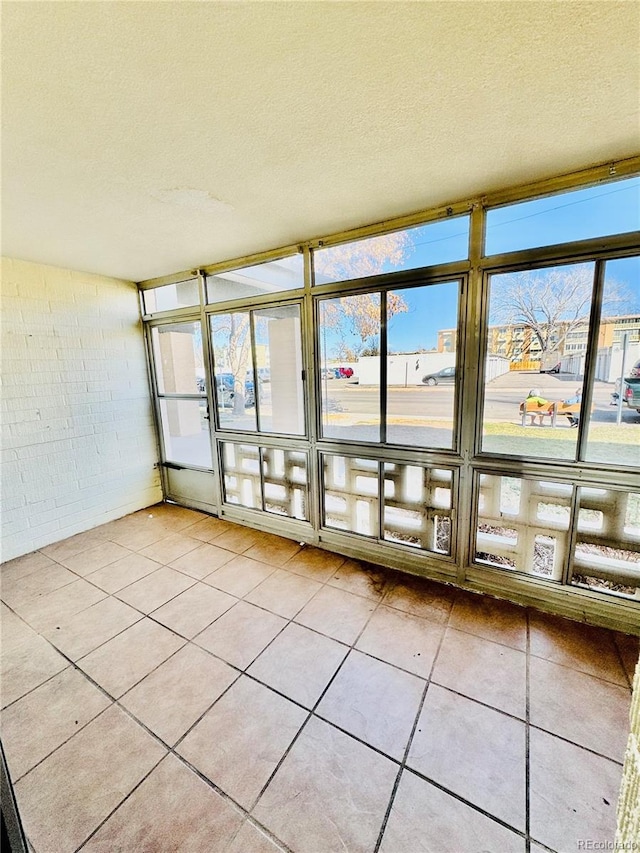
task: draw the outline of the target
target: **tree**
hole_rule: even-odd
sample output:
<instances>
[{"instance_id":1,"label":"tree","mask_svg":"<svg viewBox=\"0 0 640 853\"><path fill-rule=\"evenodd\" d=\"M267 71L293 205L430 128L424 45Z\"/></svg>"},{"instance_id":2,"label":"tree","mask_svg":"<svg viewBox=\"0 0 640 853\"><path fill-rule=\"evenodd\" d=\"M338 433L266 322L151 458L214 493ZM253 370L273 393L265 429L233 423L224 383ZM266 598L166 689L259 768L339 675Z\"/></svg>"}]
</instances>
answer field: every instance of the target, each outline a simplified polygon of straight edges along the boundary
<instances>
[{"instance_id":1,"label":"tree","mask_svg":"<svg viewBox=\"0 0 640 853\"><path fill-rule=\"evenodd\" d=\"M314 269L317 284L323 280L332 282L370 276L390 272L389 267L396 268L401 266L414 245L412 238L408 231L399 231L340 245L319 249L314 252Z\"/></svg>"},{"instance_id":2,"label":"tree","mask_svg":"<svg viewBox=\"0 0 640 853\"><path fill-rule=\"evenodd\" d=\"M588 327L593 287L593 267L590 263L533 272L520 272L496 276L492 281L489 324L521 327L538 343L541 357L553 353L562 353L569 334L579 327ZM602 317L610 316L617 311L624 310L630 298L623 288L608 280L603 300ZM511 347L514 342L512 333Z\"/></svg>"},{"instance_id":3,"label":"tree","mask_svg":"<svg viewBox=\"0 0 640 853\"><path fill-rule=\"evenodd\" d=\"M215 315L212 328L214 341L214 353L219 364L220 355L226 358L229 370L233 376L234 387L233 406L233 415L240 415L244 414L246 374L250 364L251 348L251 341L249 331L249 312ZM217 393L222 393L219 387Z\"/></svg>"}]
</instances>

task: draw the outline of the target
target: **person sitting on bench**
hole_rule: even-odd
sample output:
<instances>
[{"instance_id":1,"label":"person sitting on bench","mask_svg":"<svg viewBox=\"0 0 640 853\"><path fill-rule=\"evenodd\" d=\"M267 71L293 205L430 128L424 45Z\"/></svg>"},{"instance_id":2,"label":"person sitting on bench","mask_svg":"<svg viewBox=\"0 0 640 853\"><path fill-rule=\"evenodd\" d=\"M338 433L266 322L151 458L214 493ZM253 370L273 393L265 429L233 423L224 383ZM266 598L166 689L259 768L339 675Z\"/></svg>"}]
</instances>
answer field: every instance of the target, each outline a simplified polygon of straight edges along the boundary
<instances>
[{"instance_id":1,"label":"person sitting on bench","mask_svg":"<svg viewBox=\"0 0 640 853\"><path fill-rule=\"evenodd\" d=\"M537 416L539 425L543 425L543 418L545 414L549 414L550 408L553 404L541 396L539 389L531 389L529 392L525 402L525 409L531 417L531 425L535 425L535 419ZM528 411L529 405L534 405L540 408L540 412L539 413Z\"/></svg>"},{"instance_id":2,"label":"person sitting on bench","mask_svg":"<svg viewBox=\"0 0 640 853\"><path fill-rule=\"evenodd\" d=\"M573 396L563 401L563 406L573 406L575 405L580 406L582 397L582 388L578 388ZM568 419L571 427L578 428L579 423L580 412L578 408L576 411L565 413Z\"/></svg>"}]
</instances>

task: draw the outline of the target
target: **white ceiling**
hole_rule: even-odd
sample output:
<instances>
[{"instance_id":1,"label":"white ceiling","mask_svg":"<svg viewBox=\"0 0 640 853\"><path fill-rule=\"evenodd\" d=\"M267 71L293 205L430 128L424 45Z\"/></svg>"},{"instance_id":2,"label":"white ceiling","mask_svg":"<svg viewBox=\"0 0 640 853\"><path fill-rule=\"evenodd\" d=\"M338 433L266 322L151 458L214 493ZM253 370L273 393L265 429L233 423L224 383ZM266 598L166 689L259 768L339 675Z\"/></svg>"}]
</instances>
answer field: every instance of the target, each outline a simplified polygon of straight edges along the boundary
<instances>
[{"instance_id":1,"label":"white ceiling","mask_svg":"<svg viewBox=\"0 0 640 853\"><path fill-rule=\"evenodd\" d=\"M629 2L368 2L3 2L2 251L8 256L138 280L265 250L637 153L640 104L639 3Z\"/></svg>"}]
</instances>

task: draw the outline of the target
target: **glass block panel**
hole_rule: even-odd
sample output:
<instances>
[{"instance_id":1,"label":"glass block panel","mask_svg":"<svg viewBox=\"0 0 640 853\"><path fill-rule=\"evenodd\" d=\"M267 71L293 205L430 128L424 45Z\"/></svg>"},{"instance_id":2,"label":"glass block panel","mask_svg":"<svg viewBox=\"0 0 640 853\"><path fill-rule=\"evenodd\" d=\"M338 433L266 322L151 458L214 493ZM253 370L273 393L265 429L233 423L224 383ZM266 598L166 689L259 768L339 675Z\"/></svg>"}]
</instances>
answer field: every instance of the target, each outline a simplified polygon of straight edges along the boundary
<instances>
[{"instance_id":1,"label":"glass block panel","mask_svg":"<svg viewBox=\"0 0 640 853\"><path fill-rule=\"evenodd\" d=\"M143 291L144 310L146 314L151 314L164 311L174 310L180 308L196 306L200 304L198 283L196 279L162 286Z\"/></svg>"},{"instance_id":2,"label":"glass block panel","mask_svg":"<svg viewBox=\"0 0 640 853\"><path fill-rule=\"evenodd\" d=\"M200 322L166 324L152 327L152 341L158 393L200 394L206 391L205 371L203 357L201 326Z\"/></svg>"},{"instance_id":3,"label":"glass block panel","mask_svg":"<svg viewBox=\"0 0 640 853\"><path fill-rule=\"evenodd\" d=\"M282 434L303 435L305 431L302 348L299 305L284 305L254 311L255 345L259 420L259 431L264 432L273 432Z\"/></svg>"},{"instance_id":4,"label":"glass block panel","mask_svg":"<svg viewBox=\"0 0 640 853\"><path fill-rule=\"evenodd\" d=\"M260 448L256 446L224 442L223 447L222 459L223 463L224 496L225 502L255 509L262 509L261 475L260 468Z\"/></svg>"},{"instance_id":5,"label":"glass block panel","mask_svg":"<svg viewBox=\"0 0 640 853\"><path fill-rule=\"evenodd\" d=\"M475 559L476 563L538 576L557 581L561 580L568 556L570 511L573 486L556 482L482 474L479 479L478 518Z\"/></svg>"},{"instance_id":6,"label":"glass block panel","mask_svg":"<svg viewBox=\"0 0 640 853\"><path fill-rule=\"evenodd\" d=\"M164 398L159 400L161 424L166 461L211 468L211 449L209 427L209 422L206 418L206 400L185 400Z\"/></svg>"},{"instance_id":7,"label":"glass block panel","mask_svg":"<svg viewBox=\"0 0 640 853\"><path fill-rule=\"evenodd\" d=\"M323 454L324 466L324 523L326 527L349 531L370 537L378 538L378 493L379 465L377 461L329 454Z\"/></svg>"},{"instance_id":8,"label":"glass block panel","mask_svg":"<svg viewBox=\"0 0 640 853\"><path fill-rule=\"evenodd\" d=\"M444 469L431 469L419 466L396 463L384 463L384 539L420 549L449 555L451 551L451 525L452 503L451 497L452 471Z\"/></svg>"},{"instance_id":9,"label":"glass block panel","mask_svg":"<svg viewBox=\"0 0 640 853\"><path fill-rule=\"evenodd\" d=\"M590 489L582 486L578 491L579 502L578 525L571 583L607 594L640 600L640 493L613 489Z\"/></svg>"},{"instance_id":10,"label":"glass block panel","mask_svg":"<svg viewBox=\"0 0 640 853\"><path fill-rule=\"evenodd\" d=\"M264 507L265 511L294 518L309 520L308 494L307 453L300 451L289 451L277 448L262 448L262 456Z\"/></svg>"},{"instance_id":11,"label":"glass block panel","mask_svg":"<svg viewBox=\"0 0 640 853\"><path fill-rule=\"evenodd\" d=\"M229 429L253 431L257 430L255 387L252 360L251 335L251 320L249 310L215 315L210 318L214 353L215 387L219 425L220 429Z\"/></svg>"},{"instance_id":12,"label":"glass block panel","mask_svg":"<svg viewBox=\"0 0 640 853\"><path fill-rule=\"evenodd\" d=\"M304 284L304 261L302 253L288 257L213 275L208 275L206 281L208 303L214 303L244 298L251 296L263 296L273 293L302 288Z\"/></svg>"},{"instance_id":13,"label":"glass block panel","mask_svg":"<svg viewBox=\"0 0 640 853\"><path fill-rule=\"evenodd\" d=\"M317 249L313 251L314 284L318 285L333 282L355 279L402 270L406 270L467 259L469 247L469 216L465 215L445 219L406 229L330 247Z\"/></svg>"},{"instance_id":14,"label":"glass block panel","mask_svg":"<svg viewBox=\"0 0 640 853\"><path fill-rule=\"evenodd\" d=\"M539 247L640 230L640 178L634 177L584 189L580 189L504 206L488 210L486 224L486 255Z\"/></svg>"}]
</instances>

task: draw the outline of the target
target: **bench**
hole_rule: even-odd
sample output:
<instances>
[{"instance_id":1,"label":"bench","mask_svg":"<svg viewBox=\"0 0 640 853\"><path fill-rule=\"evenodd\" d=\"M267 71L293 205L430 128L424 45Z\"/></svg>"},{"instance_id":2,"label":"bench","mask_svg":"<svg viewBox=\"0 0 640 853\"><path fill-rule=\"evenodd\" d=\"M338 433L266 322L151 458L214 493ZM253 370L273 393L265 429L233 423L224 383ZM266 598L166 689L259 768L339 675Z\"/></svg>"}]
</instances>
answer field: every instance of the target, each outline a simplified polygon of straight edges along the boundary
<instances>
[{"instance_id":1,"label":"bench","mask_svg":"<svg viewBox=\"0 0 640 853\"><path fill-rule=\"evenodd\" d=\"M555 426L555 416L556 404L552 402L541 405L537 403L526 401L520 404L520 410L522 417L522 427L527 425L526 419L528 415L544 418L549 418L551 425Z\"/></svg>"}]
</instances>

